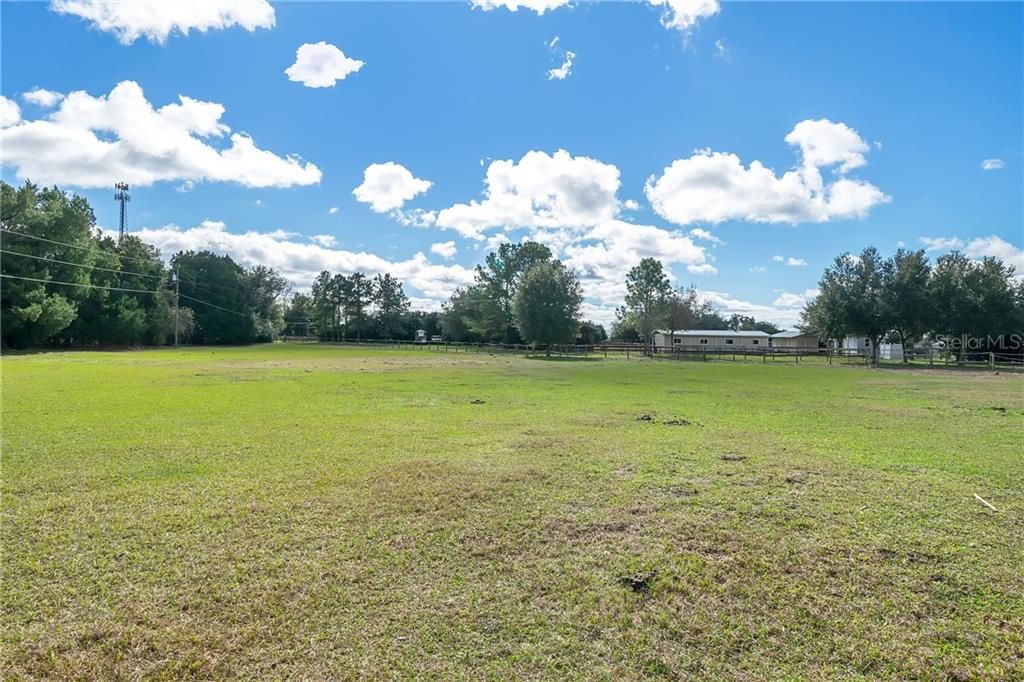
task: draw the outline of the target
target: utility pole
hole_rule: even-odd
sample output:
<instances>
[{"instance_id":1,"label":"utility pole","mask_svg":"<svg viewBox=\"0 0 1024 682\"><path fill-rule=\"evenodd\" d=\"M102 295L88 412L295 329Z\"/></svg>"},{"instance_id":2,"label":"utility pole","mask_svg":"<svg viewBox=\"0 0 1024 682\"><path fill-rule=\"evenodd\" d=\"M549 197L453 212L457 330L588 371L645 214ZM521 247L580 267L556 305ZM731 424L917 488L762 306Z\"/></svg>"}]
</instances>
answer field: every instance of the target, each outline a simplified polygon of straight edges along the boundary
<instances>
[{"instance_id":1,"label":"utility pole","mask_svg":"<svg viewBox=\"0 0 1024 682\"><path fill-rule=\"evenodd\" d=\"M178 271L176 268L172 274L173 279L175 286L175 309L174 332L174 345L176 349L179 344L179 283Z\"/></svg>"},{"instance_id":2,"label":"utility pole","mask_svg":"<svg viewBox=\"0 0 1024 682\"><path fill-rule=\"evenodd\" d=\"M130 201L129 188L128 183L120 182L115 184L115 201L120 202L120 217L119 242L123 240L126 224L126 204Z\"/></svg>"}]
</instances>

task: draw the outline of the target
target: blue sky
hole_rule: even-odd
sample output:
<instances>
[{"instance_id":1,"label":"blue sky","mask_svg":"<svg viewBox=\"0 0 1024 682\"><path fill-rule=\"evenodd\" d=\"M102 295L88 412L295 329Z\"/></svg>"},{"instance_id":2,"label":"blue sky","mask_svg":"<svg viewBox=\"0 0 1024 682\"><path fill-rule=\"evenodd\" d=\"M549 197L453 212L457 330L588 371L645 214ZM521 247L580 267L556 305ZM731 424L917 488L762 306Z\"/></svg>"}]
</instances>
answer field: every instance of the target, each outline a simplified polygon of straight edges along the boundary
<instances>
[{"instance_id":1,"label":"blue sky","mask_svg":"<svg viewBox=\"0 0 1024 682\"><path fill-rule=\"evenodd\" d=\"M438 3L212 3L205 17L155 4L151 16L126 17L92 0L2 4L3 179L61 184L91 199L100 226L117 229L111 186L117 178L133 185L128 227L165 250L208 247L281 268L301 289L318 269L396 272L417 304L434 308L501 237L541 239L585 276L588 314L607 322L621 297L623 273L644 255L660 256L681 286L692 282L721 308L791 324L832 257L864 246L962 249L973 256L998 255L1024 271L1022 5L1017 3L685 3L657 7L642 3L575 3L537 12L525 7ZM299 63L307 83L285 75L307 43L312 62L343 58L330 87L308 87L326 73ZM178 103L180 96L221 106L187 105L157 120L138 111ZM225 154L235 133L264 153ZM562 79L548 77L570 53L574 56ZM194 29L161 34L169 20Z\"/></svg>"}]
</instances>

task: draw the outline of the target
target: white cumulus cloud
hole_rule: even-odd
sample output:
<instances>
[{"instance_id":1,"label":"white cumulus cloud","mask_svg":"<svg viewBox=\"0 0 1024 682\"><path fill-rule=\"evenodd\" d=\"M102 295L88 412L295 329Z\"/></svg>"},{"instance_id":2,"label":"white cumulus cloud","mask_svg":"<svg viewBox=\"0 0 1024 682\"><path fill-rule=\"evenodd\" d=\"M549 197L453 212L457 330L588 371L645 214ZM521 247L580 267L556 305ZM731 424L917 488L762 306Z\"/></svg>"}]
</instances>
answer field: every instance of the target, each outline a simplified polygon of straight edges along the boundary
<instances>
[{"instance_id":1,"label":"white cumulus cloud","mask_svg":"<svg viewBox=\"0 0 1024 682\"><path fill-rule=\"evenodd\" d=\"M432 182L417 178L402 165L392 162L370 164L365 170L363 183L353 190L353 194L358 201L369 204L373 211L380 213L401 209L405 202L426 191L432 186Z\"/></svg>"},{"instance_id":2,"label":"white cumulus cloud","mask_svg":"<svg viewBox=\"0 0 1024 682\"><path fill-rule=\"evenodd\" d=\"M251 32L259 28L272 28L275 23L275 9L265 0L52 0L50 6L53 12L77 16L87 21L97 30L113 33L121 44L128 45L143 37L155 43L163 44L172 33L188 34L193 29L202 32L239 26Z\"/></svg>"},{"instance_id":3,"label":"white cumulus cloud","mask_svg":"<svg viewBox=\"0 0 1024 682\"><path fill-rule=\"evenodd\" d=\"M920 237L919 241L924 247L926 252L947 252L960 249L964 254L973 259L979 260L985 257L994 257L1015 268L1019 277L1024 273L1024 250L1017 246L996 235L972 238L966 241L958 237Z\"/></svg>"},{"instance_id":4,"label":"white cumulus cloud","mask_svg":"<svg viewBox=\"0 0 1024 682\"><path fill-rule=\"evenodd\" d=\"M810 300L814 298L820 293L818 289L807 289L801 293L780 292L777 298L774 300L772 305L781 308L803 308Z\"/></svg>"},{"instance_id":5,"label":"white cumulus cloud","mask_svg":"<svg viewBox=\"0 0 1024 682\"><path fill-rule=\"evenodd\" d=\"M52 108L63 99L63 94L57 92L44 89L37 87L30 91L23 93L22 97L25 101L43 108Z\"/></svg>"},{"instance_id":6,"label":"white cumulus cloud","mask_svg":"<svg viewBox=\"0 0 1024 682\"><path fill-rule=\"evenodd\" d=\"M782 263L791 267L799 267L806 266L807 262L802 259L794 257L785 257L781 255L776 255L772 257L772 262Z\"/></svg>"},{"instance_id":7,"label":"white cumulus cloud","mask_svg":"<svg viewBox=\"0 0 1024 682\"><path fill-rule=\"evenodd\" d=\"M620 206L616 194L620 185L619 171L615 166L585 157L574 157L564 149L551 154L541 151L528 151L518 162L511 160L494 160L486 170L484 198L448 207L439 211L436 218L437 226L457 231L464 236L479 239L488 228L570 228L598 225L616 217Z\"/></svg>"},{"instance_id":8,"label":"white cumulus cloud","mask_svg":"<svg viewBox=\"0 0 1024 682\"><path fill-rule=\"evenodd\" d=\"M717 274L718 270L714 266L709 263L705 263L703 264L686 266L689 273L696 274Z\"/></svg>"},{"instance_id":9,"label":"white cumulus cloud","mask_svg":"<svg viewBox=\"0 0 1024 682\"><path fill-rule=\"evenodd\" d=\"M585 294L591 301L612 307L620 305L625 294L625 279L627 272L644 258L656 258L669 268L677 264L697 273L713 272L704 249L696 244L685 234L648 225L639 225L619 220L610 220L596 226L571 232L549 230L536 232L530 237L546 244L569 266L579 273Z\"/></svg>"},{"instance_id":10,"label":"white cumulus cloud","mask_svg":"<svg viewBox=\"0 0 1024 682\"><path fill-rule=\"evenodd\" d=\"M445 242L435 243L431 245L430 250L433 253L447 259L453 258L457 253L457 248L454 241L447 241Z\"/></svg>"},{"instance_id":11,"label":"white cumulus cloud","mask_svg":"<svg viewBox=\"0 0 1024 682\"><path fill-rule=\"evenodd\" d=\"M651 6L663 8L661 22L666 28L679 30L684 33L689 32L700 20L717 14L720 10L720 3L716 0L648 0Z\"/></svg>"},{"instance_id":12,"label":"white cumulus cloud","mask_svg":"<svg viewBox=\"0 0 1024 682\"><path fill-rule=\"evenodd\" d=\"M806 302L818 294L817 289L807 289L801 294L793 294L782 291L770 305L756 303L736 298L728 293L708 290L698 290L699 298L713 304L727 318L733 314L752 316L761 321L769 321L785 327L793 328L800 323L802 310Z\"/></svg>"},{"instance_id":13,"label":"white cumulus cloud","mask_svg":"<svg viewBox=\"0 0 1024 682\"><path fill-rule=\"evenodd\" d=\"M963 247L963 241L956 237L920 237L919 240L924 246L926 252L939 251L947 251Z\"/></svg>"},{"instance_id":14,"label":"white cumulus cloud","mask_svg":"<svg viewBox=\"0 0 1024 682\"><path fill-rule=\"evenodd\" d=\"M220 120L225 110L219 103L200 101L180 94L179 101L155 109L135 81L122 81L107 95L93 96L83 91L71 92L62 100L59 107L45 118L18 123L5 129L3 164L15 168L18 176L42 184L63 184L84 187L106 187L118 181L145 186L161 181L213 181L232 182L251 187L284 187L317 184L322 172L313 164L294 156L283 157L257 147L253 139L243 133L234 133Z\"/></svg>"},{"instance_id":15,"label":"white cumulus cloud","mask_svg":"<svg viewBox=\"0 0 1024 682\"><path fill-rule=\"evenodd\" d=\"M865 165L868 146L853 129L844 124L823 119L801 121L786 137L786 141L798 149L800 157L798 167L779 176L756 160L745 166L736 154L697 149L691 157L674 161L658 176L650 176L645 187L645 193L655 211L664 218L681 225L697 222L717 223L730 220L770 223L826 222L835 219L863 217L877 204L890 201L890 197L872 184L845 176L849 171ZM831 169L834 177L827 181L823 178L822 169Z\"/></svg>"},{"instance_id":16,"label":"white cumulus cloud","mask_svg":"<svg viewBox=\"0 0 1024 682\"><path fill-rule=\"evenodd\" d=\"M300 46L296 53L296 61L284 71L290 80L301 83L308 87L315 88L333 87L338 80L343 80L352 73L357 72L364 66L364 62L347 57L338 47L322 41L314 44L307 43Z\"/></svg>"},{"instance_id":17,"label":"white cumulus cloud","mask_svg":"<svg viewBox=\"0 0 1024 682\"><path fill-rule=\"evenodd\" d=\"M500 8L504 8L515 13L520 8L532 11L541 16L546 12L569 4L571 0L471 0L471 6L485 11L489 11Z\"/></svg>"},{"instance_id":18,"label":"white cumulus cloud","mask_svg":"<svg viewBox=\"0 0 1024 682\"><path fill-rule=\"evenodd\" d=\"M324 234L318 234L310 237L309 240L325 248L333 248L337 243L335 236Z\"/></svg>"},{"instance_id":19,"label":"white cumulus cloud","mask_svg":"<svg viewBox=\"0 0 1024 682\"><path fill-rule=\"evenodd\" d=\"M965 254L972 258L994 257L1000 259L1006 264L1014 267L1018 276L1024 275L1024 250L997 236L975 238L968 242L964 248Z\"/></svg>"},{"instance_id":20,"label":"white cumulus cloud","mask_svg":"<svg viewBox=\"0 0 1024 682\"><path fill-rule=\"evenodd\" d=\"M337 213L339 209L337 206L333 206L328 209L328 214L333 215Z\"/></svg>"},{"instance_id":21,"label":"white cumulus cloud","mask_svg":"<svg viewBox=\"0 0 1024 682\"><path fill-rule=\"evenodd\" d=\"M165 258L181 250L208 250L228 255L244 266L262 264L277 268L296 288L307 289L321 270L345 274L359 271L371 276L388 271L411 288L410 294L439 304L457 287L473 283L473 269L454 264L444 265L433 263L421 252L403 260L389 260L372 253L333 248L335 241L329 235L316 235L309 238L313 243L299 240L299 236L286 232L230 232L222 221L205 220L198 226L183 228L173 224L154 228L146 228L130 233L158 247Z\"/></svg>"},{"instance_id":22,"label":"white cumulus cloud","mask_svg":"<svg viewBox=\"0 0 1024 682\"><path fill-rule=\"evenodd\" d=\"M994 170L1000 170L1005 168L1005 163L1002 159L994 158L982 160L981 167L982 169L987 171Z\"/></svg>"},{"instance_id":23,"label":"white cumulus cloud","mask_svg":"<svg viewBox=\"0 0 1024 682\"><path fill-rule=\"evenodd\" d=\"M721 245L725 244L722 240L707 230L700 228L694 228L689 231L689 236L698 239L711 242L715 244Z\"/></svg>"},{"instance_id":24,"label":"white cumulus cloud","mask_svg":"<svg viewBox=\"0 0 1024 682\"><path fill-rule=\"evenodd\" d=\"M5 128L18 124L21 120L21 113L19 105L13 100L0 95L0 127Z\"/></svg>"}]
</instances>

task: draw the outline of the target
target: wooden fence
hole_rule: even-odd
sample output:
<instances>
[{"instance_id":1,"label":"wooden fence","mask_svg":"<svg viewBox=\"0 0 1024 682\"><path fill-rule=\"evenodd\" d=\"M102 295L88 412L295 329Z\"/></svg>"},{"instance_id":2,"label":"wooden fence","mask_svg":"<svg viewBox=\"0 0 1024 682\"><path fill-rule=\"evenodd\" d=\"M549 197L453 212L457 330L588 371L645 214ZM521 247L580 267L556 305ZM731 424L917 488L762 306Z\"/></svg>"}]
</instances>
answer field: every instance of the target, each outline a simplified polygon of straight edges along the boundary
<instances>
[{"instance_id":1,"label":"wooden fence","mask_svg":"<svg viewBox=\"0 0 1024 682\"><path fill-rule=\"evenodd\" d=\"M554 357L605 358L621 357L627 359L649 356L657 360L730 361L734 362L789 363L798 364L812 362L828 365L870 365L873 359L867 349L743 347L735 348L716 347L704 348L650 348L638 343L608 343L589 345L567 344L535 347L523 344L508 344L477 342L449 342L369 339L337 341L321 341L315 337L285 336L280 341L291 343L313 343L412 350L442 353L506 353L514 355L542 355ZM1024 356L972 351L960 357L953 353L937 349L910 350L905 353L905 359L879 360L882 367L926 367L995 368L1024 369Z\"/></svg>"}]
</instances>

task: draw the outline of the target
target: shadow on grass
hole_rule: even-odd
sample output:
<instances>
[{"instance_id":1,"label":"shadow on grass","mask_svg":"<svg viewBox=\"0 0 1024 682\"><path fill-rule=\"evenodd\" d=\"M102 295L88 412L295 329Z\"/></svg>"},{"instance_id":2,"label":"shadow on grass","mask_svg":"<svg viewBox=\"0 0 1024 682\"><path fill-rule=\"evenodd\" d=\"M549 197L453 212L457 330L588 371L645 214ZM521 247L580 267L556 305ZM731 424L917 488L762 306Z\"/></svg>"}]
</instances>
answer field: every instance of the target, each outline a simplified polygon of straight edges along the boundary
<instances>
[{"instance_id":1,"label":"shadow on grass","mask_svg":"<svg viewBox=\"0 0 1024 682\"><path fill-rule=\"evenodd\" d=\"M604 358L596 357L572 356L561 356L553 355L549 356L541 354L528 354L524 357L529 360L533 360L551 362L597 362L602 360Z\"/></svg>"}]
</instances>

